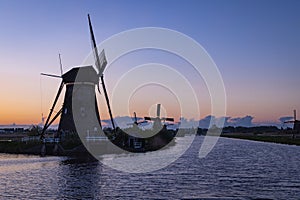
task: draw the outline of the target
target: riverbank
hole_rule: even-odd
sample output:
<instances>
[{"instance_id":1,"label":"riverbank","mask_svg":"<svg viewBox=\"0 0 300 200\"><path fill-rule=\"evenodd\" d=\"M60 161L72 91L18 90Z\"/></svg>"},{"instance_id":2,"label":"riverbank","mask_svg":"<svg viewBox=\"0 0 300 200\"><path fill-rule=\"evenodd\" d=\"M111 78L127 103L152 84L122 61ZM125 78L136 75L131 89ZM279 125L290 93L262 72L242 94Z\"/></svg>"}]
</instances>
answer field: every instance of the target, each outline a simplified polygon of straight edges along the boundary
<instances>
[{"instance_id":1,"label":"riverbank","mask_svg":"<svg viewBox=\"0 0 300 200\"><path fill-rule=\"evenodd\" d=\"M0 139L0 153L18 154L41 155L41 151L43 147L43 145L39 139L39 137L35 138L36 137L22 137L19 135L11 135L9 136L1 136ZM81 153L86 153L87 152L78 138L77 138L70 139L65 141L58 144L54 143L48 143L44 144L44 148L46 152L46 155L51 155L66 156L71 155L71 156L75 154L77 155L81 155ZM57 145L56 147L54 146Z\"/></svg>"},{"instance_id":2,"label":"riverbank","mask_svg":"<svg viewBox=\"0 0 300 200\"><path fill-rule=\"evenodd\" d=\"M260 135L240 134L222 134L221 137L231 138L236 139L242 139L255 141L268 142L275 143L292 145L296 145L300 146L300 136L293 138L293 135L268 135L264 134Z\"/></svg>"},{"instance_id":3,"label":"riverbank","mask_svg":"<svg viewBox=\"0 0 300 200\"><path fill-rule=\"evenodd\" d=\"M0 135L0 153L20 154L41 155L42 143L38 140L29 140L25 142L23 141L25 135L19 134L14 135ZM246 133L222 133L221 137L236 139L250 140L255 141L277 143L291 145L296 145L300 146L300 134L295 134L293 139L293 134L289 133L277 132L271 133L264 133L260 134ZM79 139L80 138L69 138L69 139L61 143L55 148L54 144L47 144L46 149L47 155L57 155L62 156L75 155L79 155L83 154L87 152ZM107 147L107 152L112 152L112 149ZM119 153L116 149L114 152Z\"/></svg>"}]
</instances>

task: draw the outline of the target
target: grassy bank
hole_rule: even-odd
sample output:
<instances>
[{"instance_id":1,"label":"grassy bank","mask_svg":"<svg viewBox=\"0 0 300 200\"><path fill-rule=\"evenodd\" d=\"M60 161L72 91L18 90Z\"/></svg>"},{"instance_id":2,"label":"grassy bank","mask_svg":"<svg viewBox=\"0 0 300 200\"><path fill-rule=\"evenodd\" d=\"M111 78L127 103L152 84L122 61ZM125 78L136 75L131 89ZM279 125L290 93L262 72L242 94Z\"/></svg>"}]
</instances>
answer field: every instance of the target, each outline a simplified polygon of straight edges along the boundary
<instances>
[{"instance_id":1,"label":"grassy bank","mask_svg":"<svg viewBox=\"0 0 300 200\"><path fill-rule=\"evenodd\" d=\"M9 141L2 141L4 140L0 141L0 152L3 153L25 154L40 154L41 144L39 141L33 141L25 143L26 142L17 141L13 141L7 140Z\"/></svg>"},{"instance_id":2,"label":"grassy bank","mask_svg":"<svg viewBox=\"0 0 300 200\"><path fill-rule=\"evenodd\" d=\"M234 138L239 139L243 139L257 141L267 142L278 143L283 144L296 145L300 146L300 138L293 138L290 136L277 136L271 135L273 136L261 135L221 135L221 137Z\"/></svg>"}]
</instances>

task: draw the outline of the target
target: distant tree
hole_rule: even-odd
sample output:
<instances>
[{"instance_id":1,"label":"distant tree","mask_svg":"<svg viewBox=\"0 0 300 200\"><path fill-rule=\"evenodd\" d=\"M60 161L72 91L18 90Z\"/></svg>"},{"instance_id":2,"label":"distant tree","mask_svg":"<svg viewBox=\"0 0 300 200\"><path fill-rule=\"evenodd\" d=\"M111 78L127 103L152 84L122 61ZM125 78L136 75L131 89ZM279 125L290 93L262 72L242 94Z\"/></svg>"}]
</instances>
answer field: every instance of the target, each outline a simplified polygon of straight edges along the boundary
<instances>
[{"instance_id":1,"label":"distant tree","mask_svg":"<svg viewBox=\"0 0 300 200\"><path fill-rule=\"evenodd\" d=\"M253 134L253 135L257 136L255 135L259 135L263 133L259 131L254 131Z\"/></svg>"},{"instance_id":2,"label":"distant tree","mask_svg":"<svg viewBox=\"0 0 300 200\"><path fill-rule=\"evenodd\" d=\"M40 126L36 125L32 125L29 129L28 136L36 136L40 135L40 134L42 130L42 128Z\"/></svg>"}]
</instances>

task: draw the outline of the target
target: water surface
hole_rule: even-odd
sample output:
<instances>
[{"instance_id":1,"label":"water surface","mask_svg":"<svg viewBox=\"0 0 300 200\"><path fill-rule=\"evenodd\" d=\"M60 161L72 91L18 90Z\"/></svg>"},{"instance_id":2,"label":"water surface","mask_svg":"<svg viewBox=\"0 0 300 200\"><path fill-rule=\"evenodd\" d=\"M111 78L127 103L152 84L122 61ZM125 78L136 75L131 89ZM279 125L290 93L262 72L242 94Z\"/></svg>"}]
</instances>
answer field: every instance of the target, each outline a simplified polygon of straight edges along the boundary
<instances>
[{"instance_id":1,"label":"water surface","mask_svg":"<svg viewBox=\"0 0 300 200\"><path fill-rule=\"evenodd\" d=\"M151 173L133 174L117 171L103 165L99 162L84 162L80 160L63 157L46 157L0 154L0 199L110 199L114 198L127 199L300 199L300 147L296 146L232 139L220 138L214 149L205 158L199 159L198 153L203 137L197 137L189 150L175 162L163 169Z\"/></svg>"}]
</instances>

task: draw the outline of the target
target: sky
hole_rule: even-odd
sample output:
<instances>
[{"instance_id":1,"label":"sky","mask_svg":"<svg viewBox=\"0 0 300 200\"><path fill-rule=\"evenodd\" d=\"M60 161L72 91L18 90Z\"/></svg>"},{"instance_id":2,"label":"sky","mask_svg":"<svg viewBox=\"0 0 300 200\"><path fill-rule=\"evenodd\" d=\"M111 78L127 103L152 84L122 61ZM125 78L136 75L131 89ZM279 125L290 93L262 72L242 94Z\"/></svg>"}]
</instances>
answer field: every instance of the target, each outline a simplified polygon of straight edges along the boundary
<instances>
[{"instance_id":1,"label":"sky","mask_svg":"<svg viewBox=\"0 0 300 200\"><path fill-rule=\"evenodd\" d=\"M54 0L39 1L35 0L22 1L12 0L0 0L0 124L24 124L39 123L41 119L41 112L46 117L61 80L40 76L41 72L60 75L58 53L62 53L62 59L64 72L75 66L80 66L91 51L91 45L86 14L91 14L96 39L99 43L115 34L131 29L146 27L160 27L174 30L182 33L192 38L204 48L215 62L223 79L227 98L227 116L234 118L248 116L254 116L253 122L274 122L285 116L291 116L294 108L300 111L300 77L300 1L267 1L244 0L174 1L170 0L158 1L118 1L66 0L62 1ZM128 70L137 65L155 62L169 65L183 74L190 82L199 100L200 116L189 112L188 118L200 119L210 115L211 108L208 90L202 78L194 75L188 63L172 54L164 52L144 50L140 52L134 52L121 58L115 62L104 72L109 93L112 96L113 85L117 83L125 69ZM178 118L181 114L173 94L153 85L136 92L131 99L126 113L113 107L114 116L130 115L134 110L141 116L155 113L154 109L157 102L162 103L167 114ZM106 119L107 115L102 97L98 95L102 118ZM122 104L121 98L116 104Z\"/></svg>"}]
</instances>

